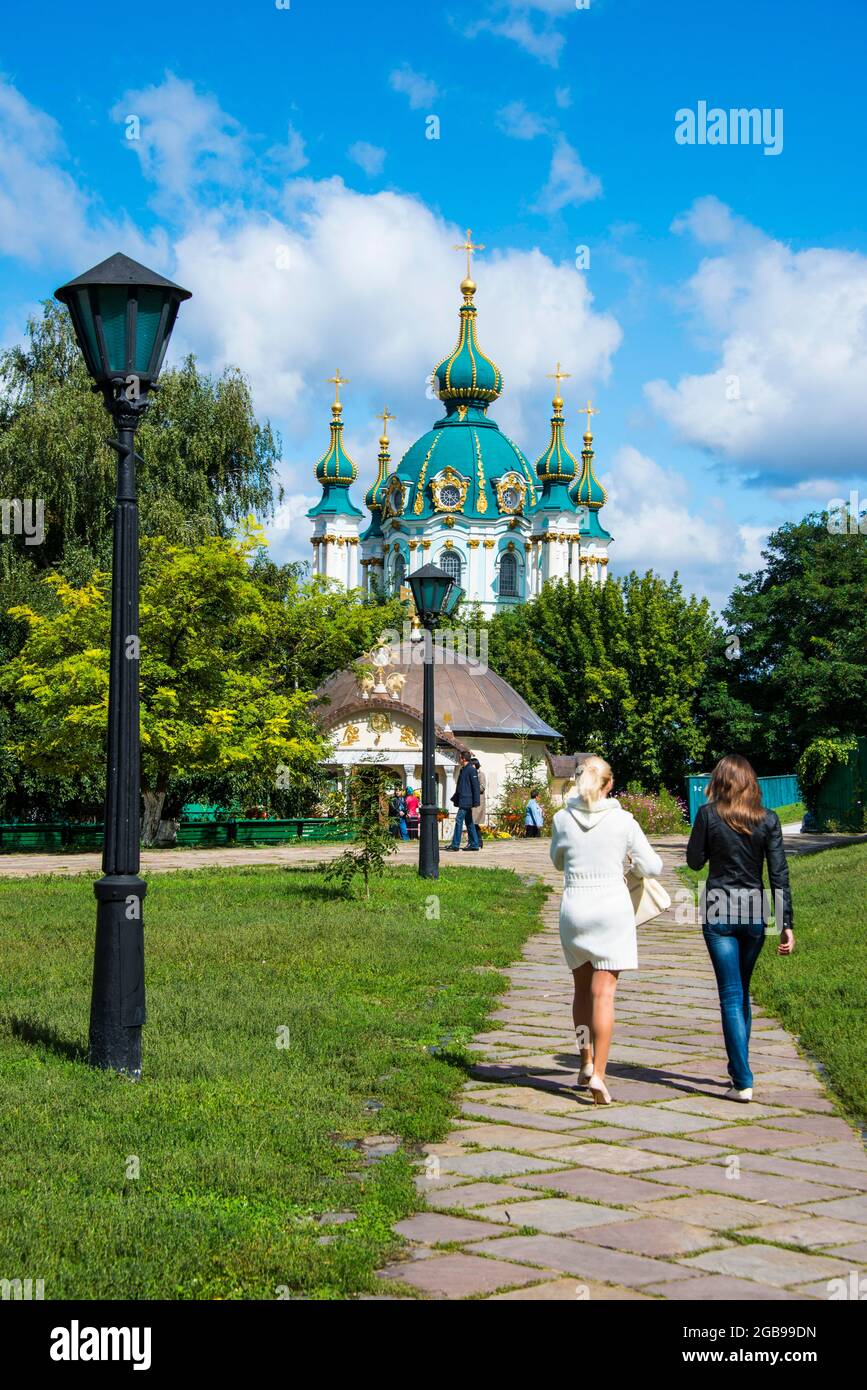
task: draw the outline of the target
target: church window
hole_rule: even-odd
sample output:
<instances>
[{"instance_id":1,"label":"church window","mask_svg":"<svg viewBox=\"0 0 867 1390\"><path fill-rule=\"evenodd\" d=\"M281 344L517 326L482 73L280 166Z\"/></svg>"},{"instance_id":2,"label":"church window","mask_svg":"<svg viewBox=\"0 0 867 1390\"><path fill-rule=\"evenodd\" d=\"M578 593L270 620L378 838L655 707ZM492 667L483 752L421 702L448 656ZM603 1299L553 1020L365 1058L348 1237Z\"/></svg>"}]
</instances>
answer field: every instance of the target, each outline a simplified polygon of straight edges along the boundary
<instances>
[{"instance_id":1,"label":"church window","mask_svg":"<svg viewBox=\"0 0 867 1390\"><path fill-rule=\"evenodd\" d=\"M399 553L394 561L393 572L393 590L395 595L399 595L401 589L405 583L406 579L406 563L404 557Z\"/></svg>"},{"instance_id":2,"label":"church window","mask_svg":"<svg viewBox=\"0 0 867 1390\"><path fill-rule=\"evenodd\" d=\"M442 568L445 573L449 575L456 584L461 585L462 565L461 558L454 550L450 550L444 553L442 561Z\"/></svg>"},{"instance_id":3,"label":"church window","mask_svg":"<svg viewBox=\"0 0 867 1390\"><path fill-rule=\"evenodd\" d=\"M510 552L505 552L500 563L500 574L499 593L500 597L518 598L518 567L517 560L514 554Z\"/></svg>"}]
</instances>

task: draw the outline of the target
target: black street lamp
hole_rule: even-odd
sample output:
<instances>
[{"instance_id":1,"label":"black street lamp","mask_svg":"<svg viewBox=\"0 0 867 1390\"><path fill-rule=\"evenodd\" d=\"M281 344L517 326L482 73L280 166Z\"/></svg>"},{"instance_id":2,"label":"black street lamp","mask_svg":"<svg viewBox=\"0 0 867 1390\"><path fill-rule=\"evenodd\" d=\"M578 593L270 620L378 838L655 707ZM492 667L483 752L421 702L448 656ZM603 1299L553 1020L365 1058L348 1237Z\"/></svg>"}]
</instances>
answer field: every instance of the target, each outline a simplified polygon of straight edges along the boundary
<instances>
[{"instance_id":1,"label":"black street lamp","mask_svg":"<svg viewBox=\"0 0 867 1390\"><path fill-rule=\"evenodd\" d=\"M439 875L439 842L436 798L434 702L434 655L432 633L443 616L450 616L456 609L463 596L463 591L446 572L429 563L408 576L418 616L425 630L423 685L422 803L420 809L419 854L419 876L436 880Z\"/></svg>"},{"instance_id":2,"label":"black street lamp","mask_svg":"<svg viewBox=\"0 0 867 1390\"><path fill-rule=\"evenodd\" d=\"M56 291L54 296L69 308L75 334L93 382L115 422L118 439L108 441L118 456L113 552L110 666L103 860L104 875L94 886L98 906L89 1038L89 1064L138 1078L141 1074L141 1028L145 1021L143 899L147 886L140 876L139 596L139 547L135 434L157 380L180 303L191 293L118 253Z\"/></svg>"}]
</instances>

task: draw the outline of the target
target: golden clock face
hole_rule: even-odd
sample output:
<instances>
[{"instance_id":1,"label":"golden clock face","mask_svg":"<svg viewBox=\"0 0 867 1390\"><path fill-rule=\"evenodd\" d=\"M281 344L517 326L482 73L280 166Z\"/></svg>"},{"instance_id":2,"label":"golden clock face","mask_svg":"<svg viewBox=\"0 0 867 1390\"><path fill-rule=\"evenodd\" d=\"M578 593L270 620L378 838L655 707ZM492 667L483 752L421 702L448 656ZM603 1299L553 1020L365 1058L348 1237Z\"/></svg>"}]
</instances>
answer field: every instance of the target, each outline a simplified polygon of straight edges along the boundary
<instances>
[{"instance_id":1,"label":"golden clock face","mask_svg":"<svg viewBox=\"0 0 867 1390\"><path fill-rule=\"evenodd\" d=\"M404 508L406 496L405 489L399 484L392 487L388 494L387 504L388 510L391 514L396 515L400 514Z\"/></svg>"},{"instance_id":2,"label":"golden clock face","mask_svg":"<svg viewBox=\"0 0 867 1390\"><path fill-rule=\"evenodd\" d=\"M519 508L521 501L520 493L516 487L512 486L508 486L503 490L502 497L503 506L509 511L514 511Z\"/></svg>"}]
</instances>

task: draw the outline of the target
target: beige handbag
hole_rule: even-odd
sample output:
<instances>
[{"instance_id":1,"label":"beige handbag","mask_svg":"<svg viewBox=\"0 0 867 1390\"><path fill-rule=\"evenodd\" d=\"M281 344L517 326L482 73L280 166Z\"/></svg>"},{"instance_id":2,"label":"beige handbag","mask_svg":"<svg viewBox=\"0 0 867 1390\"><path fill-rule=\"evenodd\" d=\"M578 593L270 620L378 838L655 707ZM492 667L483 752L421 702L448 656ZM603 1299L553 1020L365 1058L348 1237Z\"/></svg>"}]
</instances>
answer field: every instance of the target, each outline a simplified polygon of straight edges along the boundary
<instances>
[{"instance_id":1,"label":"beige handbag","mask_svg":"<svg viewBox=\"0 0 867 1390\"><path fill-rule=\"evenodd\" d=\"M626 873L626 882L634 910L636 926L640 926L658 916L671 906L671 898L664 886L656 878L640 876L633 868Z\"/></svg>"}]
</instances>

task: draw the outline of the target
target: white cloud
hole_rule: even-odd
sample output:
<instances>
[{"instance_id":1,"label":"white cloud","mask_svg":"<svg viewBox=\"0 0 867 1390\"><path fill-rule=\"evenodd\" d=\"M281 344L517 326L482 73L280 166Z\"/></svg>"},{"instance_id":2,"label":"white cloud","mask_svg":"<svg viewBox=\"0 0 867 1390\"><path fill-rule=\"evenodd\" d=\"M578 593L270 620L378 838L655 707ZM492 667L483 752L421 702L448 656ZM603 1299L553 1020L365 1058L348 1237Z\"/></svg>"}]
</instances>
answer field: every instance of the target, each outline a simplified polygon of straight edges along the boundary
<instances>
[{"instance_id":1,"label":"white cloud","mask_svg":"<svg viewBox=\"0 0 867 1390\"><path fill-rule=\"evenodd\" d=\"M166 240L159 232L148 242L124 218L112 219L102 206L82 189L65 168L68 157L57 121L31 104L12 84L0 78L0 253L31 265L53 265L77 273L122 247L135 257L163 263L166 255Z\"/></svg>"},{"instance_id":2,"label":"white cloud","mask_svg":"<svg viewBox=\"0 0 867 1390\"><path fill-rule=\"evenodd\" d=\"M283 145L271 147L268 152L269 157L278 169L290 174L295 174L305 167L309 162L306 153L304 139L291 122L287 128L287 138Z\"/></svg>"},{"instance_id":3,"label":"white cloud","mask_svg":"<svg viewBox=\"0 0 867 1390\"><path fill-rule=\"evenodd\" d=\"M249 155L248 138L240 123L223 111L213 94L197 92L193 83L168 72L160 84L126 92L110 111L114 121L127 123L132 116L140 121L139 138L125 141L139 158L145 178L153 182L167 199L186 203L201 195L206 186L225 188L237 185Z\"/></svg>"},{"instance_id":4,"label":"white cloud","mask_svg":"<svg viewBox=\"0 0 867 1390\"><path fill-rule=\"evenodd\" d=\"M691 503L689 484L676 470L664 467L629 444L616 451L609 466L597 463L597 472L609 492L601 518L615 539L610 551L613 574L652 569L666 577L678 570L686 588L707 595L717 609L721 608L740 574L761 567L761 549L768 535L767 528L750 524L733 524L726 515L720 497L705 498L699 511Z\"/></svg>"},{"instance_id":5,"label":"white cloud","mask_svg":"<svg viewBox=\"0 0 867 1390\"><path fill-rule=\"evenodd\" d=\"M436 83L414 70L407 62L392 72L389 79L392 89L408 98L411 109L416 110L429 106L439 93Z\"/></svg>"},{"instance_id":6,"label":"white cloud","mask_svg":"<svg viewBox=\"0 0 867 1390\"><path fill-rule=\"evenodd\" d=\"M674 224L676 230L719 250L705 258L682 290L682 300L693 315L704 344L713 344L719 356L715 367L706 373L682 376L675 384L656 379L645 386L647 397L683 440L710 452L725 465L780 488L789 488L815 473L828 478L863 474L867 407L867 255L819 247L796 251L738 218L716 199L702 199Z\"/></svg>"},{"instance_id":7,"label":"white cloud","mask_svg":"<svg viewBox=\"0 0 867 1390\"><path fill-rule=\"evenodd\" d=\"M603 193L600 179L585 168L577 152L562 134L557 139L554 147L548 179L537 198L534 210L546 214L556 214L566 207L597 199Z\"/></svg>"},{"instance_id":8,"label":"white cloud","mask_svg":"<svg viewBox=\"0 0 867 1390\"><path fill-rule=\"evenodd\" d=\"M357 164L370 176L378 175L382 171L386 155L385 149L371 144L365 141L358 141L351 146L348 152L350 159Z\"/></svg>"},{"instance_id":9,"label":"white cloud","mask_svg":"<svg viewBox=\"0 0 867 1390\"><path fill-rule=\"evenodd\" d=\"M557 20L576 13L575 0L495 0L490 18L482 18L467 26L464 31L465 37L474 38L483 32L511 41L540 62L551 67L557 67L566 41L565 36L557 27ZM533 22L540 17L540 22Z\"/></svg>"},{"instance_id":10,"label":"white cloud","mask_svg":"<svg viewBox=\"0 0 867 1390\"><path fill-rule=\"evenodd\" d=\"M560 86L555 89L555 102L558 108L563 109L568 109L572 104L572 98L571 89L566 86Z\"/></svg>"},{"instance_id":11,"label":"white cloud","mask_svg":"<svg viewBox=\"0 0 867 1390\"><path fill-rule=\"evenodd\" d=\"M511 138L528 141L547 133L551 127L550 121L529 110L523 101L517 100L498 110L496 119L501 131Z\"/></svg>"}]
</instances>

